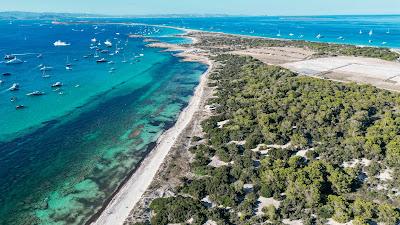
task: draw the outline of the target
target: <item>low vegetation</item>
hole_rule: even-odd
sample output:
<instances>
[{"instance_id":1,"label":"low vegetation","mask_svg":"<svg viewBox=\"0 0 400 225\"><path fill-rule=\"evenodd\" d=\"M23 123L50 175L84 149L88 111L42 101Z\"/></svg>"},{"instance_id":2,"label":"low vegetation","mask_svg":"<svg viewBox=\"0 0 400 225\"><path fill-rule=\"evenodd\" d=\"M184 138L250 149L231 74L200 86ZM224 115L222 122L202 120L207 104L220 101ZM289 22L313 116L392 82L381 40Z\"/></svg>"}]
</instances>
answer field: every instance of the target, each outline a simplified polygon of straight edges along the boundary
<instances>
[{"instance_id":1,"label":"low vegetation","mask_svg":"<svg viewBox=\"0 0 400 225\"><path fill-rule=\"evenodd\" d=\"M295 47L309 49L316 52L315 56L354 56L376 58L391 61L395 61L399 60L400 56L397 52L392 51L388 48L382 48L350 45L313 42L297 40L288 40L244 37L224 34L209 34L203 33L199 36L204 38L197 45L203 48L206 47L213 52L224 52L236 50L242 50L248 48L273 47Z\"/></svg>"}]
</instances>

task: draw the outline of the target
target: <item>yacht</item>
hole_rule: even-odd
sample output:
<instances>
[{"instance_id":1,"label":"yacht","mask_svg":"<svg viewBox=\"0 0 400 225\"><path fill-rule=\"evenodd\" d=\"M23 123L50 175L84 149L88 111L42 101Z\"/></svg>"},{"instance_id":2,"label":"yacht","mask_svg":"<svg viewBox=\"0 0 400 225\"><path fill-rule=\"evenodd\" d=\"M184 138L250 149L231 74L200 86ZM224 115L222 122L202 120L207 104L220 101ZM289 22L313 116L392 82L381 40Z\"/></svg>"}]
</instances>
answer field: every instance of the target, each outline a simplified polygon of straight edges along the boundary
<instances>
[{"instance_id":1,"label":"yacht","mask_svg":"<svg viewBox=\"0 0 400 225\"><path fill-rule=\"evenodd\" d=\"M52 44L56 47L67 46L68 46L71 44L64 42L60 40L57 41Z\"/></svg>"},{"instance_id":2,"label":"yacht","mask_svg":"<svg viewBox=\"0 0 400 225\"><path fill-rule=\"evenodd\" d=\"M53 84L52 85L51 87L55 88L56 87L60 87L64 85L60 82L57 82Z\"/></svg>"},{"instance_id":3,"label":"yacht","mask_svg":"<svg viewBox=\"0 0 400 225\"><path fill-rule=\"evenodd\" d=\"M36 91L26 94L28 96L39 96L44 95L44 92L39 91Z\"/></svg>"},{"instance_id":4,"label":"yacht","mask_svg":"<svg viewBox=\"0 0 400 225\"><path fill-rule=\"evenodd\" d=\"M69 64L70 65L66 65L65 69L68 70L72 70L72 66Z\"/></svg>"},{"instance_id":5,"label":"yacht","mask_svg":"<svg viewBox=\"0 0 400 225\"><path fill-rule=\"evenodd\" d=\"M294 34L292 33L290 33L289 36L294 36Z\"/></svg>"},{"instance_id":6,"label":"yacht","mask_svg":"<svg viewBox=\"0 0 400 225\"><path fill-rule=\"evenodd\" d=\"M103 43L108 47L112 47L112 43L108 40L107 40Z\"/></svg>"},{"instance_id":7,"label":"yacht","mask_svg":"<svg viewBox=\"0 0 400 225\"><path fill-rule=\"evenodd\" d=\"M100 63L105 63L109 61L104 58L102 58L98 60L95 62Z\"/></svg>"},{"instance_id":8,"label":"yacht","mask_svg":"<svg viewBox=\"0 0 400 225\"><path fill-rule=\"evenodd\" d=\"M94 43L97 42L96 38L92 38L94 39L90 39L92 40L90 41Z\"/></svg>"},{"instance_id":9,"label":"yacht","mask_svg":"<svg viewBox=\"0 0 400 225\"><path fill-rule=\"evenodd\" d=\"M15 91L19 90L19 84L17 83L15 83L7 90L11 91Z\"/></svg>"},{"instance_id":10,"label":"yacht","mask_svg":"<svg viewBox=\"0 0 400 225\"><path fill-rule=\"evenodd\" d=\"M341 36L337 38L340 40L344 40L344 38L345 37Z\"/></svg>"},{"instance_id":11,"label":"yacht","mask_svg":"<svg viewBox=\"0 0 400 225\"><path fill-rule=\"evenodd\" d=\"M23 61L15 57L15 58L12 59L5 62L5 64L9 64L7 65L14 64L19 64L23 63Z\"/></svg>"}]
</instances>

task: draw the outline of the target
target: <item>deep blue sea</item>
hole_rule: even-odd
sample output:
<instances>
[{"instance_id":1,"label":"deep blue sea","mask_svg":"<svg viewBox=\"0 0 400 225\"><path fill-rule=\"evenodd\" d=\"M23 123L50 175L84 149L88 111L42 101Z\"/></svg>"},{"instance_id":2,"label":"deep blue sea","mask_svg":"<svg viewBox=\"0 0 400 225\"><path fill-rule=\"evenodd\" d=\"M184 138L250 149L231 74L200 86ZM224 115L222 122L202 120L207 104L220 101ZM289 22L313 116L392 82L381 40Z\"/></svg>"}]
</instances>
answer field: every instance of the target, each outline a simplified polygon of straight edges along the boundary
<instances>
[{"instance_id":1,"label":"deep blue sea","mask_svg":"<svg viewBox=\"0 0 400 225\"><path fill-rule=\"evenodd\" d=\"M107 24L102 22L132 22L175 26L203 30L256 36L396 48L400 48L400 16L320 16L316 17L229 17L207 18L144 18L88 19L91 24L53 24L49 21L38 20L0 21L0 56L12 54L23 63L17 64L6 64L6 60L0 59L0 156L0 225L63 224L82 224L101 207L106 200L150 150L161 133L175 122L179 113L187 104L201 75L207 68L203 64L182 62L171 53L146 47L145 37L173 43L185 43L189 40L173 36L182 32L178 30L141 25ZM65 42L67 46L54 47L53 43L58 40ZM44 94L39 96L26 96L34 90ZM9 91L15 83L19 83L19 90ZM109 62L95 63L103 57ZM57 82L63 83L61 87L51 87ZM104 46L107 40L112 43L112 47ZM144 36L128 38L129 34ZM22 105L22 109L15 108Z\"/></svg>"},{"instance_id":2,"label":"deep blue sea","mask_svg":"<svg viewBox=\"0 0 400 225\"><path fill-rule=\"evenodd\" d=\"M206 18L171 18L135 19L135 21L156 24L160 24L208 31L257 36L272 38L280 38L321 42L326 42L370 46L396 48L400 48L400 15L379 15L377 16L313 16L291 17L279 17L275 16L267 17L228 17ZM322 38L316 38L319 34Z\"/></svg>"}]
</instances>

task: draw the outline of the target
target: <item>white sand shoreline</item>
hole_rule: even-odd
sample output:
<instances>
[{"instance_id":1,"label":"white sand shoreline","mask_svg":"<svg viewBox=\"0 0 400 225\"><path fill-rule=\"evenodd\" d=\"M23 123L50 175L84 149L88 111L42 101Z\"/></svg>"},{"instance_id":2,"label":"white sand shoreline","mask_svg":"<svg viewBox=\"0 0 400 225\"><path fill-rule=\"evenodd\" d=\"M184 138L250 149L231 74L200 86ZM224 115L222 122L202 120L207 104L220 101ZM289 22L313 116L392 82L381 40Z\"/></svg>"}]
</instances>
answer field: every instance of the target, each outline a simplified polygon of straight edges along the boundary
<instances>
[{"instance_id":1,"label":"white sand shoreline","mask_svg":"<svg viewBox=\"0 0 400 225\"><path fill-rule=\"evenodd\" d=\"M92 225L122 225L129 215L135 206L152 182L164 160L175 143L176 139L192 120L195 112L199 110L200 105L204 90L207 84L209 74L213 67L213 63L207 58L203 58L202 63L207 63L209 67L206 72L201 75L200 82L196 88L193 96L190 100L188 106L180 113L179 117L174 126L169 129L162 134L157 141L157 145L145 158L135 172L116 194Z\"/></svg>"}]
</instances>

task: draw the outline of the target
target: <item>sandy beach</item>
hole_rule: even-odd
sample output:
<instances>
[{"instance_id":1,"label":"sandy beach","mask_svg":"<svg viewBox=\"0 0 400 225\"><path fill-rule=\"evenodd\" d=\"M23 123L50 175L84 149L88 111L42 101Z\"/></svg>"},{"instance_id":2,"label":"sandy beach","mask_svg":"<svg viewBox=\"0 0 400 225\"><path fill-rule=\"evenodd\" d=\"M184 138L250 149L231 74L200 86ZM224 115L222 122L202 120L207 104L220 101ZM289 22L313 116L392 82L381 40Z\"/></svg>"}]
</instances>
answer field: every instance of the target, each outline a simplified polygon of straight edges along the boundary
<instances>
[{"instance_id":1,"label":"sandy beach","mask_svg":"<svg viewBox=\"0 0 400 225\"><path fill-rule=\"evenodd\" d=\"M180 46L161 43L151 43L152 47L166 48L167 51L183 51L177 55L187 61L197 61L209 65L208 70L201 76L199 85L196 88L194 94L186 108L181 112L177 121L173 127L163 133L159 138L155 147L142 162L136 171L115 195L104 210L99 215L97 219L91 224L96 225L122 225L130 213L152 182L164 160L175 143L177 138L194 118L193 116L199 108L203 95L204 89L207 85L208 76L213 67L213 62L203 55L197 54L198 50L190 48L190 49Z\"/></svg>"}]
</instances>

